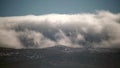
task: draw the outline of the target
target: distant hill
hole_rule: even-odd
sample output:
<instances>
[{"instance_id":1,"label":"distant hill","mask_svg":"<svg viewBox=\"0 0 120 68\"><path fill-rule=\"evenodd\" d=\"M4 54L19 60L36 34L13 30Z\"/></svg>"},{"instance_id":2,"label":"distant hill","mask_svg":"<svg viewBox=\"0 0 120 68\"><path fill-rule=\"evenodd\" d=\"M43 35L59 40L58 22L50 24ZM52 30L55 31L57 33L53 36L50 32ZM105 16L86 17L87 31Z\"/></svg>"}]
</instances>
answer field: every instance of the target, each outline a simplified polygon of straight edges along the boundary
<instances>
[{"instance_id":1,"label":"distant hill","mask_svg":"<svg viewBox=\"0 0 120 68\"><path fill-rule=\"evenodd\" d=\"M60 45L56 45L56 46L45 48L30 48L18 49L8 48L0 47L0 52L8 51L12 51L17 50L15 51L27 50L25 51L30 50L50 50L57 51L70 52L79 52L83 51L92 52L120 52L120 48L73 48Z\"/></svg>"},{"instance_id":2,"label":"distant hill","mask_svg":"<svg viewBox=\"0 0 120 68\"><path fill-rule=\"evenodd\" d=\"M0 48L0 68L120 68L120 53L119 49L95 49L97 50L91 49L71 48L63 46L54 46L56 47L52 47L41 49L18 49L4 48Z\"/></svg>"}]
</instances>

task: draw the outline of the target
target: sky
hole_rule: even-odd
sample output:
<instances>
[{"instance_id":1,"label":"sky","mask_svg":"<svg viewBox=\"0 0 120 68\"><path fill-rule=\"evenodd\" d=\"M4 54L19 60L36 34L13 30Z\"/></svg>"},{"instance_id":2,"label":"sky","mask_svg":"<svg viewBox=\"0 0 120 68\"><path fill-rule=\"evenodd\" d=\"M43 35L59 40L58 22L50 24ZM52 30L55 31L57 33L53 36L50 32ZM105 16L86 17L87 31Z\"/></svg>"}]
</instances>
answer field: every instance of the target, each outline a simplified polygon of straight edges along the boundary
<instances>
[{"instance_id":1,"label":"sky","mask_svg":"<svg viewBox=\"0 0 120 68\"><path fill-rule=\"evenodd\" d=\"M15 16L30 15L30 14L33 15L41 15L53 13L66 14L72 14L90 12L94 12L98 10L105 10L110 11L116 13L120 12L120 0L0 0L0 16Z\"/></svg>"}]
</instances>

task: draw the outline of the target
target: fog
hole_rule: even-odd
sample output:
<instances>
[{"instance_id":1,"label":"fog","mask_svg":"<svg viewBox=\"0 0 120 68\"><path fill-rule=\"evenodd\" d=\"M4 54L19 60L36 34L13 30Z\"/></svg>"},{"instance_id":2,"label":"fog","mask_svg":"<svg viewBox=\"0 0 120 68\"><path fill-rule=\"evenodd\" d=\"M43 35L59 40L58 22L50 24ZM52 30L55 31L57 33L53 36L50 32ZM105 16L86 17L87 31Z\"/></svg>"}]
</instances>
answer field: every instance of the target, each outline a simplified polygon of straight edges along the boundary
<instances>
[{"instance_id":1,"label":"fog","mask_svg":"<svg viewBox=\"0 0 120 68\"><path fill-rule=\"evenodd\" d=\"M0 17L0 47L15 48L19 49L24 48L44 48L56 46L60 45L63 46L75 48L120 48L120 13L115 13L117 14L107 11L98 11L94 13L89 13L71 14L49 14L36 16L36 15L17 16L5 17Z\"/></svg>"}]
</instances>

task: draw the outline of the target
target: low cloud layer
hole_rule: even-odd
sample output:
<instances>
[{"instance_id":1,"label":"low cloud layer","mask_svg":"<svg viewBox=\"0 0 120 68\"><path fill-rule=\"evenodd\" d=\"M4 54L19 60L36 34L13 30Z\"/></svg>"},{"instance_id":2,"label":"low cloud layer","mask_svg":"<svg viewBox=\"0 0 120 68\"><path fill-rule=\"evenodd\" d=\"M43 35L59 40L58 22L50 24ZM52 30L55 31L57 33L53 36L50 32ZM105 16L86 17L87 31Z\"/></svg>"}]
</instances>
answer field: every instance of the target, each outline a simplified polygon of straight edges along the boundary
<instances>
[{"instance_id":1,"label":"low cloud layer","mask_svg":"<svg viewBox=\"0 0 120 68\"><path fill-rule=\"evenodd\" d=\"M4 17L0 17L0 47L17 48L43 48L57 46L59 45L64 46L76 48L116 48L120 48L120 13L115 14L108 11L99 11L95 13L91 13L73 14L52 14L36 16L34 15L20 16Z\"/></svg>"}]
</instances>

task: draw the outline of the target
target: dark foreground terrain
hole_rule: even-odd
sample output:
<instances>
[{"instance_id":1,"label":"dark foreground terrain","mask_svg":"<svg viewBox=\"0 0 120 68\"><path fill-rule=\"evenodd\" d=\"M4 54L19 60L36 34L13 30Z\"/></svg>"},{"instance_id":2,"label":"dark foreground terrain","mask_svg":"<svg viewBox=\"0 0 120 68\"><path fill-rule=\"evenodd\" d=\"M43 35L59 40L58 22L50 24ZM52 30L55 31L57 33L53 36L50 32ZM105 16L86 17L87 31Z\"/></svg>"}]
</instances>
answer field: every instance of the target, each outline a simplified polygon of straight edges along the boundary
<instances>
[{"instance_id":1,"label":"dark foreground terrain","mask_svg":"<svg viewBox=\"0 0 120 68\"><path fill-rule=\"evenodd\" d=\"M63 47L50 47L52 48L40 49L14 49L0 48L0 68L120 68L120 53L119 49L103 49L93 50L79 49L75 49Z\"/></svg>"}]
</instances>

